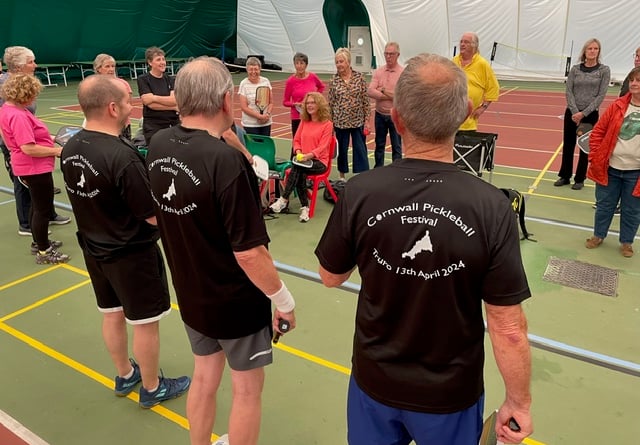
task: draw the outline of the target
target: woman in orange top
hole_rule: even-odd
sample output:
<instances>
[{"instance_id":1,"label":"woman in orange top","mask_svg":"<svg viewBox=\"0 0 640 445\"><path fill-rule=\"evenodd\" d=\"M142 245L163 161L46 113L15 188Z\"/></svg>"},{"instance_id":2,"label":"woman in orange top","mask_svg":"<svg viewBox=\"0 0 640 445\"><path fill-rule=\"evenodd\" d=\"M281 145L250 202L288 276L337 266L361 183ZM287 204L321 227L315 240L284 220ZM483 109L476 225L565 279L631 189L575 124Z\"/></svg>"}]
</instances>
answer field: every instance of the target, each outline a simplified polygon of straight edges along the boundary
<instances>
[{"instance_id":1,"label":"woman in orange top","mask_svg":"<svg viewBox=\"0 0 640 445\"><path fill-rule=\"evenodd\" d=\"M289 175L286 185L281 197L273 203L270 207L275 213L279 213L288 206L288 199L295 186L301 206L299 218L300 222L307 222L309 218L309 205L306 187L307 175L313 175L322 173L326 171L331 160L330 148L333 137L333 123L329 120L330 110L327 102L323 95L317 92L310 92L305 95L303 103L300 126L296 132L293 144L293 152L299 162L312 161L311 167L302 167L294 164Z\"/></svg>"}]
</instances>

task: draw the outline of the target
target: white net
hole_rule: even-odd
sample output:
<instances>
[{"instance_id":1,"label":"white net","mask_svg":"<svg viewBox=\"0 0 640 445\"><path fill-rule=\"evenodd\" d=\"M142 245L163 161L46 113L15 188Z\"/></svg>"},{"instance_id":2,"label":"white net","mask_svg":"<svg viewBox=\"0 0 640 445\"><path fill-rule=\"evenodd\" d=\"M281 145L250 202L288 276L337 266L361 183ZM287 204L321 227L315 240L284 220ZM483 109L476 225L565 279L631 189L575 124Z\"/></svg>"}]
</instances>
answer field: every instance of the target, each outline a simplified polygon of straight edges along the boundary
<instances>
[{"instance_id":1,"label":"white net","mask_svg":"<svg viewBox=\"0 0 640 445\"><path fill-rule=\"evenodd\" d=\"M532 80L565 81L567 69L570 64L570 58L563 55L555 55L511 46L498 42L494 42L492 57L492 66L498 77L502 79L517 80Z\"/></svg>"}]
</instances>

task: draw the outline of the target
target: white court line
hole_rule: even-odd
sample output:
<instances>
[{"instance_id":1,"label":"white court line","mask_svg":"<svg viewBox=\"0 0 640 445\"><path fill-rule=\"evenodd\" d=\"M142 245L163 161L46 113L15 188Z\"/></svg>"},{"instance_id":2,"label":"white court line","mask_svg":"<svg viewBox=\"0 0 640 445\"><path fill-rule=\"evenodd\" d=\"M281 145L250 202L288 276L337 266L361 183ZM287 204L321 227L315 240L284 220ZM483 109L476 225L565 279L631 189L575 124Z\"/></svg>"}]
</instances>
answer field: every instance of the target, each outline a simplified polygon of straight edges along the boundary
<instances>
[{"instance_id":1,"label":"white court line","mask_svg":"<svg viewBox=\"0 0 640 445\"><path fill-rule=\"evenodd\" d=\"M30 445L49 445L49 443L45 441L36 435L6 413L0 409L0 423L17 436Z\"/></svg>"},{"instance_id":2,"label":"white court line","mask_svg":"<svg viewBox=\"0 0 640 445\"><path fill-rule=\"evenodd\" d=\"M11 199L9 200L0 202L0 206L1 205L9 204L15 202L15 199Z\"/></svg>"}]
</instances>

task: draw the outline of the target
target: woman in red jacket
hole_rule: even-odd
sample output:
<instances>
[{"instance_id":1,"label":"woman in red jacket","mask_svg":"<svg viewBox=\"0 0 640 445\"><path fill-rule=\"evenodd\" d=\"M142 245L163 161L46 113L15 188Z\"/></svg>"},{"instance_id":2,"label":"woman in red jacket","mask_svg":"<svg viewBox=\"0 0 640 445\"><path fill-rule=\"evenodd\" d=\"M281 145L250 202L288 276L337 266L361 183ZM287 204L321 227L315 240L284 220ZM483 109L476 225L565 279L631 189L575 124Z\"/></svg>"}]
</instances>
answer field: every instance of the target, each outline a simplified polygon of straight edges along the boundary
<instances>
[{"instance_id":1,"label":"woman in red jacket","mask_svg":"<svg viewBox=\"0 0 640 445\"><path fill-rule=\"evenodd\" d=\"M629 92L612 103L597 123L590 135L589 169L586 176L596 183L596 197L597 205L594 224L594 234L586 242L586 247L590 249L600 246L607 235L618 200L620 200L621 212L619 240L621 244L620 249L623 257L633 257L632 245L640 224L640 67L636 67L629 74Z\"/></svg>"}]
</instances>

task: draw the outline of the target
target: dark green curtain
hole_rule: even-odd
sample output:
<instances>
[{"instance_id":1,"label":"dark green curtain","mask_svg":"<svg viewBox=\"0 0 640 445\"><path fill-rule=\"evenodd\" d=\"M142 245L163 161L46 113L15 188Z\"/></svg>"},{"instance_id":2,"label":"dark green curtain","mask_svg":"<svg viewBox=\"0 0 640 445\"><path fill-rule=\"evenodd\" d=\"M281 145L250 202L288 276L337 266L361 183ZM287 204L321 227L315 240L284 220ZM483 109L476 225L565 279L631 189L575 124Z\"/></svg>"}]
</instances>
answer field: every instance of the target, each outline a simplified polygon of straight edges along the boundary
<instances>
[{"instance_id":1,"label":"dark green curtain","mask_svg":"<svg viewBox=\"0 0 640 445\"><path fill-rule=\"evenodd\" d=\"M2 25L0 29L0 46L23 45L33 50L39 63L66 63L76 61L93 60L97 53L107 53L119 60L142 59L145 49L150 46L160 46L169 57L193 57L203 55L232 58L236 56L236 36L237 0L59 0L55 2L40 0L8 0L2 7Z\"/></svg>"},{"instance_id":2,"label":"dark green curtain","mask_svg":"<svg viewBox=\"0 0 640 445\"><path fill-rule=\"evenodd\" d=\"M323 6L323 15L334 50L348 45L348 26L370 26L369 18L366 9L360 0L325 0Z\"/></svg>"}]
</instances>

